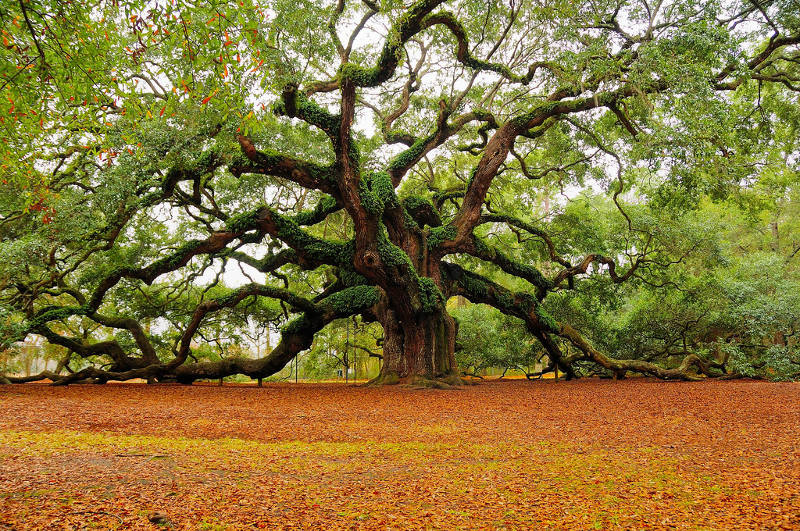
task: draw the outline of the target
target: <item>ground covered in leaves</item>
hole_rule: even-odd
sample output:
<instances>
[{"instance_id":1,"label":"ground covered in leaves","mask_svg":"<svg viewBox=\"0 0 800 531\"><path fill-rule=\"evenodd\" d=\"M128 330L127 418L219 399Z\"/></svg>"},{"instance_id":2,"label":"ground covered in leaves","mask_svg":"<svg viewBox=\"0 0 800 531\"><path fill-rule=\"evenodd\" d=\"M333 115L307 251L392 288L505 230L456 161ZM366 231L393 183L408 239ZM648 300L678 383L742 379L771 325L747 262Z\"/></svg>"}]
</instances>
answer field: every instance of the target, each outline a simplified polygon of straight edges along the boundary
<instances>
[{"instance_id":1,"label":"ground covered in leaves","mask_svg":"<svg viewBox=\"0 0 800 531\"><path fill-rule=\"evenodd\" d=\"M456 390L417 390L399 387L369 388L329 384L269 384L262 388L248 387L115 385L55 387L40 385L0 386L0 529L155 528L147 517L159 511L178 529L301 528L625 528L800 529L800 385L787 383L727 382L671 383L637 380L616 382L591 380L572 382L491 382Z\"/></svg>"}]
</instances>

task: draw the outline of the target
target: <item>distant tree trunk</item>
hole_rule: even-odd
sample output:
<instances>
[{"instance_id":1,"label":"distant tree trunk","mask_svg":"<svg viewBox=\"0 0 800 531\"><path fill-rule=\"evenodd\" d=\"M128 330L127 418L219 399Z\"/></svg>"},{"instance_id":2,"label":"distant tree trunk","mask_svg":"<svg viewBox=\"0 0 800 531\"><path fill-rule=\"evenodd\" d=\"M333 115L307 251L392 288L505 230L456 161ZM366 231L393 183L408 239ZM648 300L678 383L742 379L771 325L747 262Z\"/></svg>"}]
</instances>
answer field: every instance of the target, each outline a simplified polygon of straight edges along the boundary
<instances>
[{"instance_id":1,"label":"distant tree trunk","mask_svg":"<svg viewBox=\"0 0 800 531\"><path fill-rule=\"evenodd\" d=\"M775 221L770 223L771 232L772 234L772 238L771 247L772 251L777 252L779 249L779 230L778 223L779 222Z\"/></svg>"}]
</instances>

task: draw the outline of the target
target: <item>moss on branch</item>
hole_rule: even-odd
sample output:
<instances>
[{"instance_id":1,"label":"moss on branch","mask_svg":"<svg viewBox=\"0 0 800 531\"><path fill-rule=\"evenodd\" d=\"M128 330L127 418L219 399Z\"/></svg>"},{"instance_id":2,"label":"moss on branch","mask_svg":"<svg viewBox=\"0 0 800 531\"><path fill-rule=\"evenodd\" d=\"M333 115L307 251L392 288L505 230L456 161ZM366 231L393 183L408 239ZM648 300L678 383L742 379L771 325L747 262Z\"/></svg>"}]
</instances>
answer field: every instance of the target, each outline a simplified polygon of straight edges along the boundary
<instances>
[{"instance_id":1,"label":"moss on branch","mask_svg":"<svg viewBox=\"0 0 800 531\"><path fill-rule=\"evenodd\" d=\"M444 304L445 299L442 293L431 278L426 277L418 277L418 282L420 294L422 310L425 313L432 313Z\"/></svg>"},{"instance_id":2,"label":"moss on branch","mask_svg":"<svg viewBox=\"0 0 800 531\"><path fill-rule=\"evenodd\" d=\"M362 205L367 212L375 216L380 216L386 208L393 208L398 207L399 203L390 178L388 174L384 172L378 172L361 176L359 181L358 190Z\"/></svg>"},{"instance_id":3,"label":"moss on branch","mask_svg":"<svg viewBox=\"0 0 800 531\"><path fill-rule=\"evenodd\" d=\"M226 221L225 225L228 230L235 233L241 233L258 228L258 211L246 212L232 216Z\"/></svg>"},{"instance_id":4,"label":"moss on branch","mask_svg":"<svg viewBox=\"0 0 800 531\"><path fill-rule=\"evenodd\" d=\"M330 214L340 209L335 198L326 194L318 202L313 209L300 212L293 217L294 222L298 225L312 225L321 222Z\"/></svg>"},{"instance_id":5,"label":"moss on branch","mask_svg":"<svg viewBox=\"0 0 800 531\"><path fill-rule=\"evenodd\" d=\"M403 172L409 168L421 158L425 151L426 146L432 139L431 135L429 137L418 139L407 149L395 156L389 163L387 167L389 172L396 172L401 171Z\"/></svg>"},{"instance_id":6,"label":"moss on branch","mask_svg":"<svg viewBox=\"0 0 800 531\"><path fill-rule=\"evenodd\" d=\"M273 111L275 114L280 116L284 115L292 118L296 117L300 118L308 123L317 127L327 134L329 137L334 138L338 135L338 129L341 122L341 116L333 114L306 96L293 85L289 85L284 89L281 101L275 104Z\"/></svg>"},{"instance_id":7,"label":"moss on branch","mask_svg":"<svg viewBox=\"0 0 800 531\"><path fill-rule=\"evenodd\" d=\"M455 225L451 224L431 228L427 240L428 249L432 250L438 247L446 241L454 239L457 235L457 229Z\"/></svg>"},{"instance_id":8,"label":"moss on branch","mask_svg":"<svg viewBox=\"0 0 800 531\"><path fill-rule=\"evenodd\" d=\"M432 202L428 198L421 196L414 195L403 198L401 204L405 211L405 215L413 220L413 226L421 226L428 225L432 227L437 227L441 226L441 219L438 212Z\"/></svg>"},{"instance_id":9,"label":"moss on branch","mask_svg":"<svg viewBox=\"0 0 800 531\"><path fill-rule=\"evenodd\" d=\"M415 271L409 257L403 250L391 242L387 234L385 225L380 224L377 241L377 249L381 259L386 266L391 267L406 267L410 271Z\"/></svg>"},{"instance_id":10,"label":"moss on branch","mask_svg":"<svg viewBox=\"0 0 800 531\"><path fill-rule=\"evenodd\" d=\"M333 309L337 316L348 316L365 310L378 303L380 299L381 293L376 286L361 285L348 288L333 294L324 299L320 304L324 306L328 306Z\"/></svg>"},{"instance_id":11,"label":"moss on branch","mask_svg":"<svg viewBox=\"0 0 800 531\"><path fill-rule=\"evenodd\" d=\"M550 290L553 286L552 282L545 278L537 268L517 262L498 250L486 244L481 238L473 237L473 242L472 249L468 250L468 253L483 260L493 263L499 267L505 272L512 275L526 280L538 288L544 291Z\"/></svg>"}]
</instances>

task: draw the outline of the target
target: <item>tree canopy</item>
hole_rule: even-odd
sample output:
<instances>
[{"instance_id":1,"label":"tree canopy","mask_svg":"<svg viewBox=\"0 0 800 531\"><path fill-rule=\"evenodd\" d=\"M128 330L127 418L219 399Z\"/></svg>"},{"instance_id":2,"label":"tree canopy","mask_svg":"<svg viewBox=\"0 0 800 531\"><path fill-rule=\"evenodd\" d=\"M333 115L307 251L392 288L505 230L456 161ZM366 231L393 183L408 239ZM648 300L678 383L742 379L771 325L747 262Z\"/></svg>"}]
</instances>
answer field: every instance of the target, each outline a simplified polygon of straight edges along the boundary
<instances>
[{"instance_id":1,"label":"tree canopy","mask_svg":"<svg viewBox=\"0 0 800 531\"><path fill-rule=\"evenodd\" d=\"M680 379L730 375L797 375L799 362L792 337L798 320L796 246L793 211L797 208L800 106L800 11L792 0L730 2L670 1L417 1L270 2L101 0L86 5L49 0L0 3L3 39L0 68L0 250L0 335L6 348L35 335L60 348L58 370L8 381L51 379L58 383L136 379L184 382L239 374L261 379L280 370L333 321L354 316L381 325L382 372L376 381L457 380L457 323L445 304L454 295L488 306L518 320L555 368L570 377L596 373L621 377L630 372ZM230 348L242 334L280 326L278 345L253 359ZM209 344L226 354L212 359L201 354Z\"/></svg>"}]
</instances>

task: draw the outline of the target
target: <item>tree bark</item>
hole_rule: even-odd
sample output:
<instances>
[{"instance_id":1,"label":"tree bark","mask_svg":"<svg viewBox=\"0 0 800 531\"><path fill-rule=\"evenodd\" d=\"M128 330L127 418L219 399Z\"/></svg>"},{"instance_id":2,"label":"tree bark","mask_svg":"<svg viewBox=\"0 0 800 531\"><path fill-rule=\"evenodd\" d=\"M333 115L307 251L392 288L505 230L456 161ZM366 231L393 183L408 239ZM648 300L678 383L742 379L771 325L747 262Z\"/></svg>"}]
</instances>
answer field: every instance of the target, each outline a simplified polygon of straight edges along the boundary
<instances>
[{"instance_id":1,"label":"tree bark","mask_svg":"<svg viewBox=\"0 0 800 531\"><path fill-rule=\"evenodd\" d=\"M454 376L458 377L455 357L456 323L442 305L434 312L417 314L405 319L399 318L397 312L390 308L385 309L380 316L380 321L384 329L383 362L379 377L374 380L375 383L412 383L423 380L443 380L455 382Z\"/></svg>"}]
</instances>

